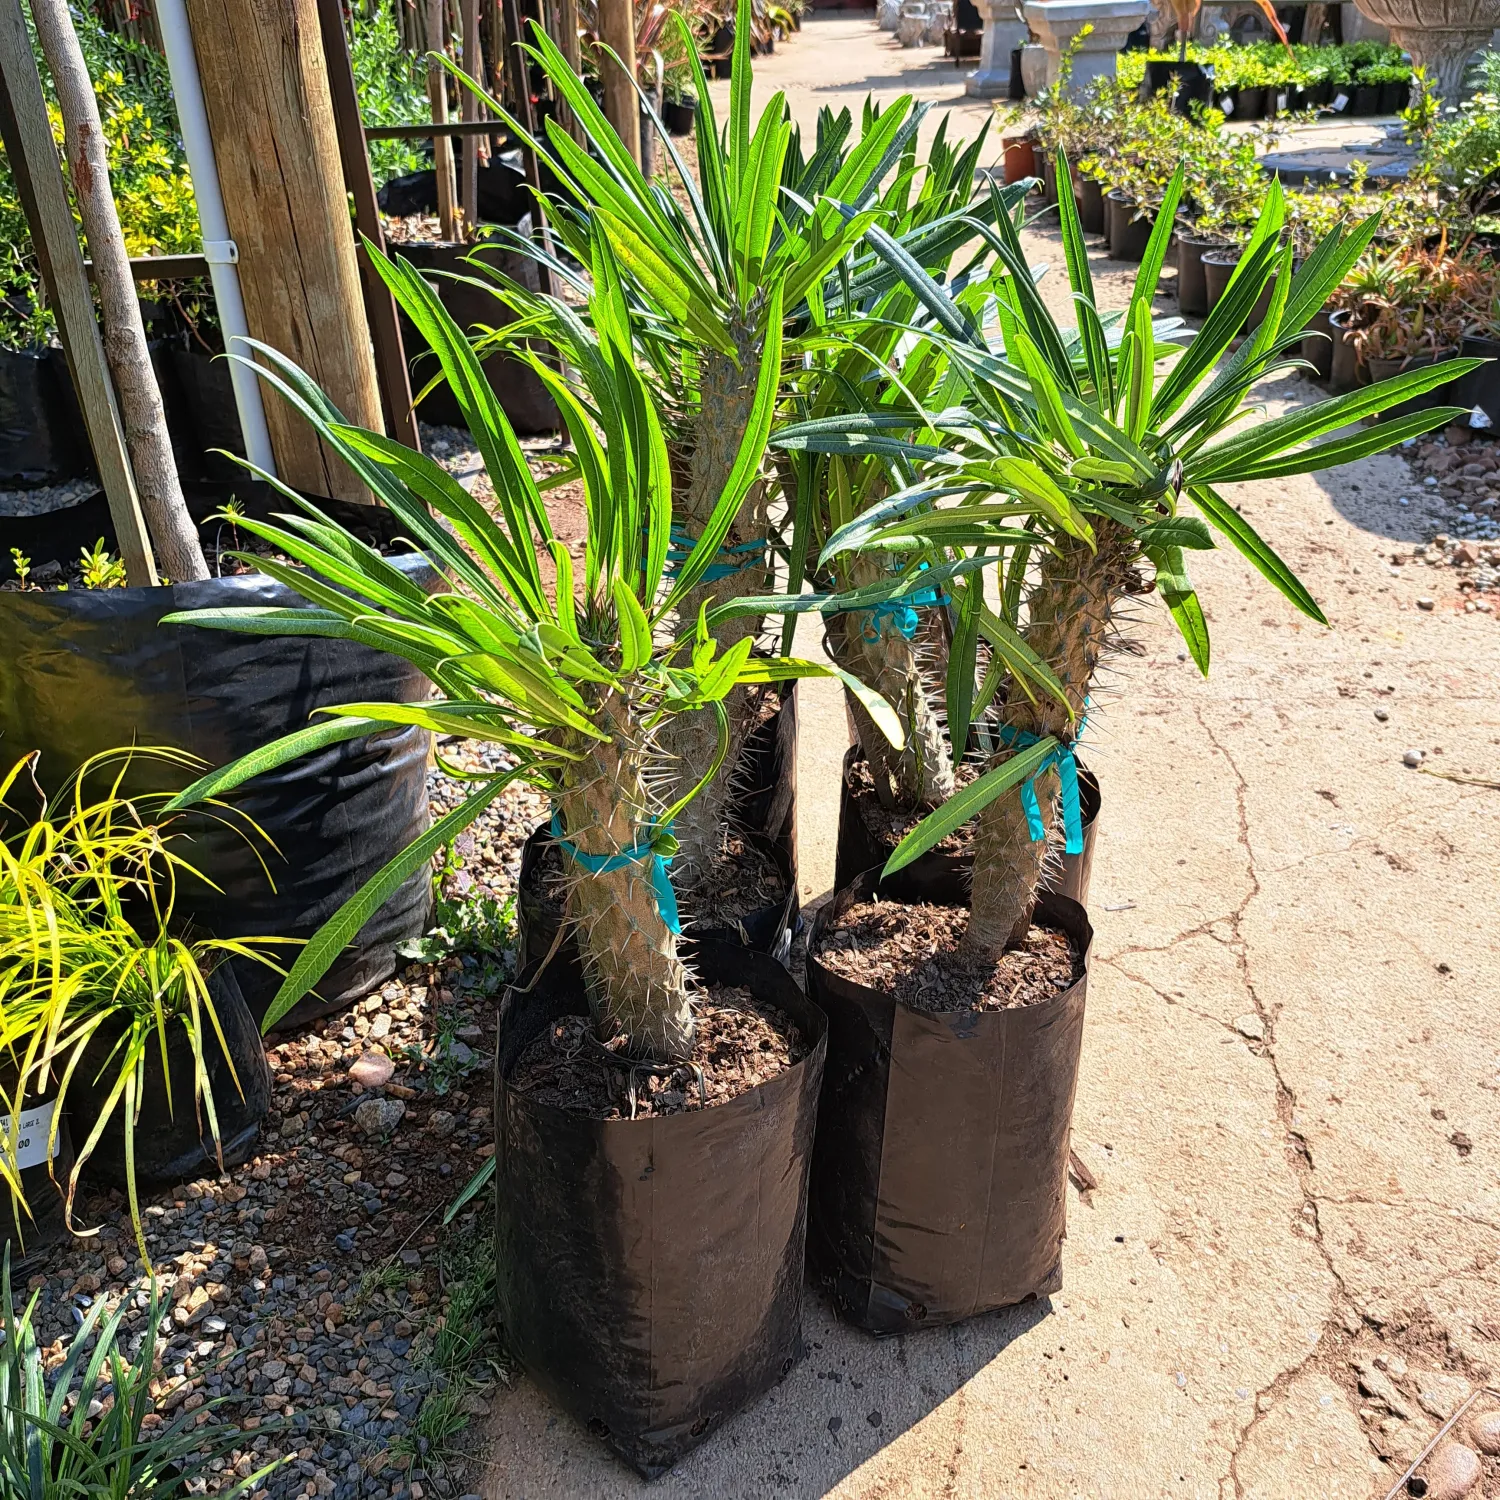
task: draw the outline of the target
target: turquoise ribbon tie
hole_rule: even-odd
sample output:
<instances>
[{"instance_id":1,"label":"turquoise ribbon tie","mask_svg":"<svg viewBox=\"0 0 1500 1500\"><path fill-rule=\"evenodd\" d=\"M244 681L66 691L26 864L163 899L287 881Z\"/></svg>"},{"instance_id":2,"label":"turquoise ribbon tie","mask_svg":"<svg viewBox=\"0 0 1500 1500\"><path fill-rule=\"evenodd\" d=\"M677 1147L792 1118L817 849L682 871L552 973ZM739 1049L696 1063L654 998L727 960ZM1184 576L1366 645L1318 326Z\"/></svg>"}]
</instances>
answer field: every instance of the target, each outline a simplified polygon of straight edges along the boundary
<instances>
[{"instance_id":1,"label":"turquoise ribbon tie","mask_svg":"<svg viewBox=\"0 0 1500 1500\"><path fill-rule=\"evenodd\" d=\"M663 833L671 834L671 826L652 825L650 837L617 854L611 855L591 855L577 848L564 834L559 813L555 811L551 820L550 831L555 844L577 863L592 874L612 873L649 860L652 866L651 880L659 913L669 930L680 936L681 929L678 905L666 866L673 856L658 853L654 840Z\"/></svg>"},{"instance_id":2,"label":"turquoise ribbon tie","mask_svg":"<svg viewBox=\"0 0 1500 1500\"><path fill-rule=\"evenodd\" d=\"M1045 840L1046 830L1035 785L1036 779L1050 769L1057 769L1060 779L1062 812L1065 837L1065 854L1076 855L1083 853L1083 830L1077 765L1075 748L1086 721L1080 721L1072 744L1056 746L1021 785L1022 805L1027 817L1030 836L1033 842ZM999 726L1000 737L1007 746L1021 751L1038 743L1041 736L1004 724Z\"/></svg>"},{"instance_id":3,"label":"turquoise ribbon tie","mask_svg":"<svg viewBox=\"0 0 1500 1500\"><path fill-rule=\"evenodd\" d=\"M717 555L727 561L710 563L700 582L719 581L755 566L765 564L766 541L753 540L745 543L720 546ZM681 528L674 525L669 531L669 545L666 557L668 568L675 573L685 564L694 548L696 542Z\"/></svg>"}]
</instances>

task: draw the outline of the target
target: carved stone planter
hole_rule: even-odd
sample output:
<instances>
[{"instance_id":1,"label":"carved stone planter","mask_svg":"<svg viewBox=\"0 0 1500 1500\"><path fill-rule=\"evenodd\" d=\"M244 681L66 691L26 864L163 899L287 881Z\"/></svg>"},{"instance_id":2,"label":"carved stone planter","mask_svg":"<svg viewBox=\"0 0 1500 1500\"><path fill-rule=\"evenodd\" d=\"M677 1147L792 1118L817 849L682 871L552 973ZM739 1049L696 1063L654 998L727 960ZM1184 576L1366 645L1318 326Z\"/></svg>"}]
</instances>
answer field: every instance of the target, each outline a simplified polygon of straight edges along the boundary
<instances>
[{"instance_id":1,"label":"carved stone planter","mask_svg":"<svg viewBox=\"0 0 1500 1500\"><path fill-rule=\"evenodd\" d=\"M1074 56L1068 93L1080 97L1095 78L1115 75L1118 54L1130 34L1148 17L1148 0L1032 0L1024 6L1025 18L1047 51L1047 84L1051 86L1057 82L1062 57L1085 26L1092 28Z\"/></svg>"},{"instance_id":2,"label":"carved stone planter","mask_svg":"<svg viewBox=\"0 0 1500 1500\"><path fill-rule=\"evenodd\" d=\"M979 70L966 79L965 90L968 95L986 98L1008 98L1010 89L1012 52L1028 42L1028 26L1019 17L1015 0L981 0L980 7L984 20L984 27Z\"/></svg>"},{"instance_id":3,"label":"carved stone planter","mask_svg":"<svg viewBox=\"0 0 1500 1500\"><path fill-rule=\"evenodd\" d=\"M1464 75L1470 57L1487 43L1500 21L1500 0L1356 0L1359 11L1370 20L1389 28L1392 43L1409 51L1414 64L1424 68L1436 94L1447 103L1456 103L1462 95Z\"/></svg>"}]
</instances>

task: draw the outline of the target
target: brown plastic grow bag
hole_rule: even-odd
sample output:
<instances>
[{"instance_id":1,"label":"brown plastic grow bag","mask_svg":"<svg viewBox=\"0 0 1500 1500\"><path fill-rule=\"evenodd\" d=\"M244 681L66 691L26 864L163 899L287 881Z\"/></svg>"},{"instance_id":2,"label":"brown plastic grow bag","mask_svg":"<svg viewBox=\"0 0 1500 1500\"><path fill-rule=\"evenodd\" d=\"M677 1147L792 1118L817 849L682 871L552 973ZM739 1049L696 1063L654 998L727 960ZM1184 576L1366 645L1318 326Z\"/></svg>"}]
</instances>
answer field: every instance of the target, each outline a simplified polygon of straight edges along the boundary
<instances>
[{"instance_id":1,"label":"brown plastic grow bag","mask_svg":"<svg viewBox=\"0 0 1500 1500\"><path fill-rule=\"evenodd\" d=\"M879 870L896 847L870 827L864 812L866 799L855 794L850 785L851 770L863 756L858 747L852 747L844 758L836 852L834 889L842 889L867 870ZM1083 825L1083 851L1076 855L1061 854L1044 879L1044 889L1060 894L1086 907L1102 800L1097 778L1080 763L1079 768L1080 803ZM934 849L920 856L906 870L929 873L920 877L941 881L959 880L958 888L966 891L973 855L944 852Z\"/></svg>"},{"instance_id":2,"label":"brown plastic grow bag","mask_svg":"<svg viewBox=\"0 0 1500 1500\"><path fill-rule=\"evenodd\" d=\"M695 950L694 965L703 979L741 985L791 1018L811 1045L807 1055L776 1078L722 1105L662 1118L598 1121L533 1101L510 1084L511 1073L526 1046L550 1020L586 1011L580 969L562 957L505 993L495 1072L496 1170L496 1287L499 1318L509 1351L551 1397L648 1478L657 1476L786 1374L804 1353L801 1323L807 1180L826 1043L826 1022L778 962L734 945L704 943Z\"/></svg>"},{"instance_id":3,"label":"brown plastic grow bag","mask_svg":"<svg viewBox=\"0 0 1500 1500\"><path fill-rule=\"evenodd\" d=\"M1070 1126L1079 1068L1092 929L1081 907L1061 896L1042 896L1034 920L1067 931L1082 951L1085 974L1064 993L1045 1003L1005 1011L919 1012L824 967L814 955L827 924L878 888L872 872L837 893L815 922L808 952L809 995L829 1017L829 1045L810 1185L808 1258L844 1318L877 1335L952 1323L1057 1291L1061 1286ZM925 892L890 882L882 890L898 899L962 901L957 880L927 882Z\"/></svg>"}]
</instances>

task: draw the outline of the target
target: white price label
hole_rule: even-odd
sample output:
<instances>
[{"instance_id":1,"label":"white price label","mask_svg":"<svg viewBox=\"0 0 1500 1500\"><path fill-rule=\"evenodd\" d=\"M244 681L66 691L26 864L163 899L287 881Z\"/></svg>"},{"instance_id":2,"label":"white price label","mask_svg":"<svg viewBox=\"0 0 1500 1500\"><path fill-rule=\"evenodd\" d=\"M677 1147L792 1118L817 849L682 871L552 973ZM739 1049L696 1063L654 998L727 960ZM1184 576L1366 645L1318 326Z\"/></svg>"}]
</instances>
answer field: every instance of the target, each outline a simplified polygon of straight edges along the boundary
<instances>
[{"instance_id":1,"label":"white price label","mask_svg":"<svg viewBox=\"0 0 1500 1500\"><path fill-rule=\"evenodd\" d=\"M56 1101L49 1101L22 1114L19 1124L19 1134L15 1164L19 1170L43 1164L48 1160L48 1140ZM11 1116L0 1117L0 1150L9 1151L11 1126ZM52 1155L56 1154L57 1143L55 1141Z\"/></svg>"},{"instance_id":2,"label":"white price label","mask_svg":"<svg viewBox=\"0 0 1500 1500\"><path fill-rule=\"evenodd\" d=\"M1333 99L1332 108L1336 111L1343 111L1347 106L1349 102L1349 96L1341 92Z\"/></svg>"},{"instance_id":3,"label":"white price label","mask_svg":"<svg viewBox=\"0 0 1500 1500\"><path fill-rule=\"evenodd\" d=\"M1285 111L1288 107L1288 96L1286 92L1279 92L1276 97L1277 101L1276 106L1279 111Z\"/></svg>"},{"instance_id":4,"label":"white price label","mask_svg":"<svg viewBox=\"0 0 1500 1500\"><path fill-rule=\"evenodd\" d=\"M1235 99L1231 96L1227 94L1220 98L1220 106L1221 112L1228 116L1232 116L1235 111Z\"/></svg>"}]
</instances>

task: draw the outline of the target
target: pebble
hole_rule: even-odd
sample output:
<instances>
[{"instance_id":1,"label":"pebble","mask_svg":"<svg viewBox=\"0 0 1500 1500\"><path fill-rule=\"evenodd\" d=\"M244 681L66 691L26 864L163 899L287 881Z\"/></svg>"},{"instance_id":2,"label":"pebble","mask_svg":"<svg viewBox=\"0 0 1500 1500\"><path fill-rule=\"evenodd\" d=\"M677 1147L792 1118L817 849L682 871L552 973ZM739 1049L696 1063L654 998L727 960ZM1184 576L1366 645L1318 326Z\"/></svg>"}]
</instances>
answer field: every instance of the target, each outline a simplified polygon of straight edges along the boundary
<instances>
[{"instance_id":1,"label":"pebble","mask_svg":"<svg viewBox=\"0 0 1500 1500\"><path fill-rule=\"evenodd\" d=\"M1423 611L1430 612L1435 609L1435 600L1431 597L1424 596L1418 598L1416 602L1418 609Z\"/></svg>"},{"instance_id":2,"label":"pebble","mask_svg":"<svg viewBox=\"0 0 1500 1500\"><path fill-rule=\"evenodd\" d=\"M1389 710L1383 707L1376 707L1373 712L1375 719L1379 722L1387 722L1390 718L1390 714Z\"/></svg>"},{"instance_id":3,"label":"pebble","mask_svg":"<svg viewBox=\"0 0 1500 1500\"><path fill-rule=\"evenodd\" d=\"M1483 1468L1480 1458L1474 1451L1459 1443L1448 1441L1441 1444L1428 1461L1425 1471L1427 1483L1427 1500L1462 1500L1469 1495L1482 1476Z\"/></svg>"},{"instance_id":4,"label":"pebble","mask_svg":"<svg viewBox=\"0 0 1500 1500\"><path fill-rule=\"evenodd\" d=\"M1235 1030L1248 1039L1260 1041L1266 1038L1266 1029L1264 1021L1258 1014L1248 1013L1237 1018L1233 1023Z\"/></svg>"},{"instance_id":5,"label":"pebble","mask_svg":"<svg viewBox=\"0 0 1500 1500\"><path fill-rule=\"evenodd\" d=\"M405 1114L405 1105L400 1099L371 1099L360 1102L353 1115L357 1126L367 1137L376 1138L387 1136L396 1129Z\"/></svg>"},{"instance_id":6,"label":"pebble","mask_svg":"<svg viewBox=\"0 0 1500 1500\"><path fill-rule=\"evenodd\" d=\"M429 1114L427 1128L430 1134L439 1139L444 1139L452 1134L457 1124L456 1116L450 1112L442 1110L436 1110Z\"/></svg>"},{"instance_id":7,"label":"pebble","mask_svg":"<svg viewBox=\"0 0 1500 1500\"><path fill-rule=\"evenodd\" d=\"M1420 749L1412 748L1405 751L1402 758L1404 765L1411 768L1416 768L1421 766L1425 758L1425 753Z\"/></svg>"},{"instance_id":8,"label":"pebble","mask_svg":"<svg viewBox=\"0 0 1500 1500\"><path fill-rule=\"evenodd\" d=\"M365 1088L377 1088L387 1083L395 1072L395 1064L389 1056L380 1052L371 1051L363 1054L349 1069L348 1075L351 1080Z\"/></svg>"},{"instance_id":9,"label":"pebble","mask_svg":"<svg viewBox=\"0 0 1500 1500\"><path fill-rule=\"evenodd\" d=\"M1493 1456L1500 1456L1500 1410L1486 1412L1472 1418L1468 1426L1468 1436L1481 1453Z\"/></svg>"}]
</instances>

